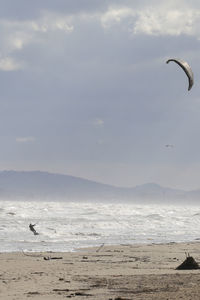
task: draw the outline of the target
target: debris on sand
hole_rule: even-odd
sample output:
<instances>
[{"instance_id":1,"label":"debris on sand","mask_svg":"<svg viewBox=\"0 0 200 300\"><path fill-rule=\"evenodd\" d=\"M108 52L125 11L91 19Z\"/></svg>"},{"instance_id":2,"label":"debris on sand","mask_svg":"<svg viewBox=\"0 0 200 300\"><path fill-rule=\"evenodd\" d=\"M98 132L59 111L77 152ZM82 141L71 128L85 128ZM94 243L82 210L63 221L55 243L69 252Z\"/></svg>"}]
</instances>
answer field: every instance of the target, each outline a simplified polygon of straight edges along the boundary
<instances>
[{"instance_id":1,"label":"debris on sand","mask_svg":"<svg viewBox=\"0 0 200 300\"><path fill-rule=\"evenodd\" d=\"M95 251L98 252L102 249L105 244L104 243Z\"/></svg>"},{"instance_id":2,"label":"debris on sand","mask_svg":"<svg viewBox=\"0 0 200 300\"><path fill-rule=\"evenodd\" d=\"M45 259L43 260L52 260L59 259L63 259L63 257L52 257L48 256L43 258Z\"/></svg>"},{"instance_id":3,"label":"debris on sand","mask_svg":"<svg viewBox=\"0 0 200 300\"><path fill-rule=\"evenodd\" d=\"M177 267L176 270L187 270L196 269L200 269L199 265L198 264L192 256L187 256L184 262Z\"/></svg>"}]
</instances>

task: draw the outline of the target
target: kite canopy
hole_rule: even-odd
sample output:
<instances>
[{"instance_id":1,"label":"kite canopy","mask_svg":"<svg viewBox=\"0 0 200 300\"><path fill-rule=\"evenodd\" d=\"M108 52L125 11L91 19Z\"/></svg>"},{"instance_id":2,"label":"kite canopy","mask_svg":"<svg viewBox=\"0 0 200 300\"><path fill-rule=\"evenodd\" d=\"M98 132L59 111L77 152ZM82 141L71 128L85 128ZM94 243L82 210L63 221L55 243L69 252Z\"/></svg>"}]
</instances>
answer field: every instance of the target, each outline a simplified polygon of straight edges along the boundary
<instances>
[{"instance_id":1,"label":"kite canopy","mask_svg":"<svg viewBox=\"0 0 200 300\"><path fill-rule=\"evenodd\" d=\"M170 61L172 61L178 64L184 71L188 78L189 83L188 90L189 91L192 87L194 82L194 78L192 70L188 63L184 61L177 59L170 59L166 61L167 65Z\"/></svg>"}]
</instances>

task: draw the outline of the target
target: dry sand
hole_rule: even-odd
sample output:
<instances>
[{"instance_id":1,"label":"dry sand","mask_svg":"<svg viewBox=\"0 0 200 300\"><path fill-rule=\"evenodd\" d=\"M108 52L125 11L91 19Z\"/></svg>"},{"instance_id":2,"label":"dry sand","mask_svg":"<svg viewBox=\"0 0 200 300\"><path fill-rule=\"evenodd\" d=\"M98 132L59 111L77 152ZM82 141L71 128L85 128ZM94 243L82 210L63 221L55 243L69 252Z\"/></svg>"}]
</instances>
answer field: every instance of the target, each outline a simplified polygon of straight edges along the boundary
<instances>
[{"instance_id":1,"label":"dry sand","mask_svg":"<svg viewBox=\"0 0 200 300\"><path fill-rule=\"evenodd\" d=\"M193 243L182 243L178 244L174 243L167 244L103 246L97 253L97 248L88 248L72 253L0 253L0 299L4 300L43 299L41 300L62 299L98 299L102 300L115 299L160 299L182 299L191 300L200 299L200 270L195 270L179 271L174 269L186 259L185 251L194 257L197 262L200 262L200 242ZM62 259L56 259L44 260L44 257L62 257Z\"/></svg>"}]
</instances>

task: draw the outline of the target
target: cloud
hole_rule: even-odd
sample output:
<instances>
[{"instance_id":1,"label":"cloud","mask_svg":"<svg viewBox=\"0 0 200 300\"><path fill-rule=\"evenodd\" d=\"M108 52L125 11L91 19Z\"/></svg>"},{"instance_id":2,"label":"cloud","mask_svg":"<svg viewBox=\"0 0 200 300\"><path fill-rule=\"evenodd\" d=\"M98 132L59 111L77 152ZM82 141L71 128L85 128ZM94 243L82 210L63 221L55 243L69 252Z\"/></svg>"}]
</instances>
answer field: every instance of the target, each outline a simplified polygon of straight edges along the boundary
<instances>
[{"instance_id":1,"label":"cloud","mask_svg":"<svg viewBox=\"0 0 200 300\"><path fill-rule=\"evenodd\" d=\"M35 137L29 136L27 137L17 137L16 140L17 143L29 143L32 142L30 143L35 142L36 138L35 140Z\"/></svg>"},{"instance_id":2,"label":"cloud","mask_svg":"<svg viewBox=\"0 0 200 300\"><path fill-rule=\"evenodd\" d=\"M62 32L65 34L71 33L74 28L71 22L71 18L67 15L52 13L43 13L39 18L32 20L12 20L0 19L0 29L1 39L0 52L1 56L12 54L14 52L18 52L28 45L35 43L44 43L45 39L45 34L49 34L54 35L58 32Z\"/></svg>"},{"instance_id":3,"label":"cloud","mask_svg":"<svg viewBox=\"0 0 200 300\"><path fill-rule=\"evenodd\" d=\"M87 0L82 4L77 4L72 1L59 0L56 4L50 0L31 4L31 8L27 9L27 2L21 0L20 4L15 7L12 11L19 11L15 16L20 15L20 18L15 18L9 8L11 4L0 6L1 13L4 12L4 18L2 18L0 26L5 26L11 29L17 28L16 34L18 36L13 43L20 49L25 41L28 37L19 37L25 33L30 33L29 38L34 32L41 32L46 33L50 31L62 31L66 33L73 32L77 24L81 19L86 21L92 18L100 23L105 30L113 26L120 25L127 29L131 34L162 35L178 35L182 34L191 35L196 35L200 36L200 7L198 1L174 0L163 1L155 0L147 1L143 0L134 2L129 0L119 1L106 1L108 0L96 1ZM12 14L12 19L8 16ZM33 12L32 15L29 10Z\"/></svg>"},{"instance_id":4,"label":"cloud","mask_svg":"<svg viewBox=\"0 0 200 300\"><path fill-rule=\"evenodd\" d=\"M149 8L144 10L137 13L137 19L133 27L133 33L136 34L141 34L141 33L149 35L170 35L174 36L183 34L190 35L200 34L200 30L197 31L197 25L199 24L200 16L200 11L193 10L179 9L170 9L167 11L159 9L153 9Z\"/></svg>"},{"instance_id":5,"label":"cloud","mask_svg":"<svg viewBox=\"0 0 200 300\"><path fill-rule=\"evenodd\" d=\"M144 34L147 35L153 35L157 36L162 35L166 35L177 36L182 34L200 37L200 7L195 8L191 6L185 2L175 1L167 1L167 3L162 3L156 1L152 4L153 0L151 3L141 5L135 8L133 5L125 6L110 6L101 16L101 25L106 29L118 25L125 27L128 31L134 35Z\"/></svg>"},{"instance_id":6,"label":"cloud","mask_svg":"<svg viewBox=\"0 0 200 300\"><path fill-rule=\"evenodd\" d=\"M102 119L98 118L96 118L93 123L94 126L99 127L103 127L104 125L104 121Z\"/></svg>"},{"instance_id":7,"label":"cloud","mask_svg":"<svg viewBox=\"0 0 200 300\"><path fill-rule=\"evenodd\" d=\"M61 49L63 46L62 42L68 44L64 39L73 34L76 40L78 32L82 31L83 35L85 34L84 30L88 30L92 33L92 29L97 30L102 29L111 31L117 29L118 35L125 31L130 36L138 36L142 35L153 36L178 36L184 34L190 36L200 37L200 8L190 7L187 3L178 6L179 1L168 1L168 3L161 4L158 1L144 2L140 5L133 5L131 1L120 2L125 4L117 5L112 3L108 6L105 1L101 8L94 10L90 10L88 5L88 10L80 7L77 11L73 13L68 12L64 9L59 11L41 10L40 14L33 19L22 20L0 19L0 30L1 38L0 51L1 57L12 56L14 54L18 55L26 47L35 45L42 48L53 46L53 49ZM63 39L60 47L58 39ZM51 45L53 42L57 41L57 45ZM90 42L90 46L94 47L94 43ZM69 52L72 45L68 45ZM75 53L78 51L82 53L76 48Z\"/></svg>"},{"instance_id":8,"label":"cloud","mask_svg":"<svg viewBox=\"0 0 200 300\"><path fill-rule=\"evenodd\" d=\"M66 14L67 15L52 13L44 13L42 17L39 19L32 22L30 22L30 24L33 30L34 31L45 32L43 33L50 31L58 31L56 30L62 31L66 33L68 33L72 32L74 28L72 24L70 24L71 22L71 17Z\"/></svg>"},{"instance_id":9,"label":"cloud","mask_svg":"<svg viewBox=\"0 0 200 300\"><path fill-rule=\"evenodd\" d=\"M124 19L128 18L133 17L136 15L136 12L132 9L129 7L123 7L119 8L110 8L103 14L102 15L100 19L101 21L101 23L104 28L108 28L109 27L119 23Z\"/></svg>"},{"instance_id":10,"label":"cloud","mask_svg":"<svg viewBox=\"0 0 200 300\"><path fill-rule=\"evenodd\" d=\"M13 58L9 57L5 57L5 58L0 59L0 70L3 71L15 71L23 68L23 63L16 62Z\"/></svg>"}]
</instances>

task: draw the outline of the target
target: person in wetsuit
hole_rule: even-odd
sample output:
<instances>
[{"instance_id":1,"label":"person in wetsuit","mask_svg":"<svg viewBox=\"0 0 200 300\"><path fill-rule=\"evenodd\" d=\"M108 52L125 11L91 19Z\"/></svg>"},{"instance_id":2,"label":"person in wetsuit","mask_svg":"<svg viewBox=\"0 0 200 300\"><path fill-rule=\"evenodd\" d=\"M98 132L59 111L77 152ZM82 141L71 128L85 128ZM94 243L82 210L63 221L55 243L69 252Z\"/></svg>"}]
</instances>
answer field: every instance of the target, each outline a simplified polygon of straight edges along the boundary
<instances>
[{"instance_id":1,"label":"person in wetsuit","mask_svg":"<svg viewBox=\"0 0 200 300\"><path fill-rule=\"evenodd\" d=\"M31 222L29 225L29 229L35 234L33 235L38 235L38 234L35 229L34 226L37 224L31 224Z\"/></svg>"}]
</instances>

